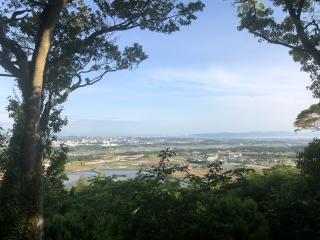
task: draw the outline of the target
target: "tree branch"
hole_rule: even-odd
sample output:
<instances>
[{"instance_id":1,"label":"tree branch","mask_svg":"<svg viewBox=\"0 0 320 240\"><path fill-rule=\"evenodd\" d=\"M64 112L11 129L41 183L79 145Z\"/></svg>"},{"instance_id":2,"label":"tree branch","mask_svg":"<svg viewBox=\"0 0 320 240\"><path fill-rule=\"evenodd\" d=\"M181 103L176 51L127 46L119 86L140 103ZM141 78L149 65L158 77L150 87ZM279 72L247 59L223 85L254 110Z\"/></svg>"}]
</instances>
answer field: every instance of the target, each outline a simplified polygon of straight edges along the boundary
<instances>
[{"instance_id":1,"label":"tree branch","mask_svg":"<svg viewBox=\"0 0 320 240\"><path fill-rule=\"evenodd\" d=\"M17 68L11 60L9 55L10 51L7 49L3 49L2 53L1 51L0 54L0 64L3 68L14 76L14 77L21 78L21 72L19 68Z\"/></svg>"},{"instance_id":2,"label":"tree branch","mask_svg":"<svg viewBox=\"0 0 320 240\"><path fill-rule=\"evenodd\" d=\"M28 68L28 59L26 53L23 51L21 46L15 41L7 37L5 31L5 26L3 22L0 22L0 44L2 48L0 63L3 67L13 75L17 77L24 78L28 76L29 69ZM16 59L16 63L19 67L19 69L15 67L15 66L11 61L10 53L14 55Z\"/></svg>"},{"instance_id":3,"label":"tree branch","mask_svg":"<svg viewBox=\"0 0 320 240\"><path fill-rule=\"evenodd\" d=\"M316 47L314 43L308 36L305 31L305 29L302 22L301 23L300 15L296 14L291 4L286 1L286 6L288 10L290 17L296 30L298 36L306 52L311 56L312 56L316 63L320 66L320 54Z\"/></svg>"},{"instance_id":4,"label":"tree branch","mask_svg":"<svg viewBox=\"0 0 320 240\"><path fill-rule=\"evenodd\" d=\"M116 25L108 27L106 26L97 31L94 32L85 39L83 40L81 44L87 45L92 43L94 40L96 38L104 34L116 31L122 31L132 29L138 26L133 24L134 23L133 21L128 19L128 20Z\"/></svg>"},{"instance_id":5,"label":"tree branch","mask_svg":"<svg viewBox=\"0 0 320 240\"><path fill-rule=\"evenodd\" d=\"M10 74L0 74L0 76L5 77L16 77L14 75Z\"/></svg>"},{"instance_id":6,"label":"tree branch","mask_svg":"<svg viewBox=\"0 0 320 240\"><path fill-rule=\"evenodd\" d=\"M297 12L297 16L300 18L301 14L305 1L306 0L300 0L298 6Z\"/></svg>"},{"instance_id":7,"label":"tree branch","mask_svg":"<svg viewBox=\"0 0 320 240\"><path fill-rule=\"evenodd\" d=\"M45 3L44 3L34 0L28 0L36 6L45 7L48 5Z\"/></svg>"},{"instance_id":8,"label":"tree branch","mask_svg":"<svg viewBox=\"0 0 320 240\"><path fill-rule=\"evenodd\" d=\"M52 101L52 106L55 106L64 102L68 97L71 93L80 88L81 88L92 85L102 80L104 76L108 73L118 71L117 67L113 69L110 69L103 72L97 76L90 80L91 79L86 79L85 82L84 82L80 73L77 73L76 76L78 79L78 81L68 88L64 93L59 95L58 98Z\"/></svg>"},{"instance_id":9,"label":"tree branch","mask_svg":"<svg viewBox=\"0 0 320 240\"><path fill-rule=\"evenodd\" d=\"M284 46L291 49L304 52L308 52L303 48L298 47L279 41L280 40L275 40L267 37L267 36L261 34L261 33L253 31L252 33L257 36L265 40L270 43L279 45Z\"/></svg>"},{"instance_id":10,"label":"tree branch","mask_svg":"<svg viewBox=\"0 0 320 240\"><path fill-rule=\"evenodd\" d=\"M18 16L25 13L31 11L28 9L24 10L14 12L9 20L9 22L13 23L14 21L23 19L23 18L27 16L29 14L27 14L24 16L20 18L17 18Z\"/></svg>"}]
</instances>

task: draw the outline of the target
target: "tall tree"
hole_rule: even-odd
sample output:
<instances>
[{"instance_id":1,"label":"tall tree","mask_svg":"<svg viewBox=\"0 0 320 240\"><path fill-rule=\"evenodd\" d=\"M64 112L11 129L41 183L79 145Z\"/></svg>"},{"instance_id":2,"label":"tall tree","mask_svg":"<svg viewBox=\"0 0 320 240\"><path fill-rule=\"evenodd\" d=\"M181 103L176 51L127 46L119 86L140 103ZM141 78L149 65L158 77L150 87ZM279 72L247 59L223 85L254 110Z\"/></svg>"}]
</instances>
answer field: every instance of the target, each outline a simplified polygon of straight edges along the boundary
<instances>
[{"instance_id":1,"label":"tall tree","mask_svg":"<svg viewBox=\"0 0 320 240\"><path fill-rule=\"evenodd\" d=\"M69 95L77 89L99 82L108 73L124 69L132 69L148 57L137 42L130 47L120 48L117 43L116 32L137 28L156 32L171 33L179 30L181 26L189 25L196 18L195 13L202 10L204 6L199 0L193 2L172 0L95 0L91 1L81 0L22 0L16 1L2 0L0 14L0 64L5 71L1 76L10 76L14 77L21 92L21 102L13 101L10 108L14 110L13 116L15 123L7 154L2 160L7 162L5 166L4 178L1 185L1 197L2 205L7 199L4 195L16 188L19 203L24 219L19 225L12 228L22 233L16 238L31 239L41 239L43 222L42 215L42 194L43 160L52 132L58 132L65 121L58 117L61 111L59 105L66 101Z\"/></svg>"},{"instance_id":2,"label":"tall tree","mask_svg":"<svg viewBox=\"0 0 320 240\"><path fill-rule=\"evenodd\" d=\"M239 30L247 30L261 41L265 41L272 44L283 46L289 49L289 52L293 59L301 64L301 70L309 73L312 81L308 88L312 91L314 97L320 99L320 14L319 16L320 1L316 0L273 0L269 1L259 0L240 0L235 2L238 4L238 15L240 18ZM305 121L305 112L301 112L298 116L296 123L297 128L301 129L301 123ZM309 115L311 110L317 110L312 106L308 111ZM314 113L313 117L317 116ZM306 124L304 128L308 126Z\"/></svg>"}]
</instances>

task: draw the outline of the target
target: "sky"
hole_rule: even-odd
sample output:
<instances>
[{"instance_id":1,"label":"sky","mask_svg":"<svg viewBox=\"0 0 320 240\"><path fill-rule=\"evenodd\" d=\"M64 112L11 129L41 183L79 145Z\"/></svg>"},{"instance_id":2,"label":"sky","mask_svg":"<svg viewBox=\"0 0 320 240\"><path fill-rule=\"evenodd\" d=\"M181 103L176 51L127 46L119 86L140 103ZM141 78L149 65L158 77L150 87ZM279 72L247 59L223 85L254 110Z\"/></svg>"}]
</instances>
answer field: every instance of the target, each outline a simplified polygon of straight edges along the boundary
<instances>
[{"instance_id":1,"label":"sky","mask_svg":"<svg viewBox=\"0 0 320 240\"><path fill-rule=\"evenodd\" d=\"M69 120L68 126L63 129L62 135L94 136L99 135L111 136L118 135L187 135L197 133L264 131L294 131L293 123L297 114L316 101L305 87L311 83L307 74L300 72L300 65L294 62L284 47L261 43L246 31L237 31L239 20L234 6L229 1L217 0L205 0L206 7L203 12L198 14L198 19L190 26L184 28L179 32L168 35L137 30L133 30L117 35L122 46L137 42L142 45L149 58L135 69L110 74L98 84L75 91L64 106L64 114ZM1 79L0 84L0 126L9 127L11 123L5 110L8 95L12 94L13 82L9 79Z\"/></svg>"}]
</instances>

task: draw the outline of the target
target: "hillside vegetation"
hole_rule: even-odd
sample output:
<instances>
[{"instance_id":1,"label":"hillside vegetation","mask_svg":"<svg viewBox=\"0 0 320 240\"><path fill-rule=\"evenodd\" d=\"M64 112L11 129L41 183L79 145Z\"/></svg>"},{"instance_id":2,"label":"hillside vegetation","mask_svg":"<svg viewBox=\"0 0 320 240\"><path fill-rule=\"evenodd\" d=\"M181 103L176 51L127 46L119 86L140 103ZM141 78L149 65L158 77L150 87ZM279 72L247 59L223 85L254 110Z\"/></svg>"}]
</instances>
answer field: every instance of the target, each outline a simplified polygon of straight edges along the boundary
<instances>
[{"instance_id":1,"label":"hillside vegetation","mask_svg":"<svg viewBox=\"0 0 320 240\"><path fill-rule=\"evenodd\" d=\"M68 191L46 194L45 198L47 202L45 212L45 233L46 239L124 239L225 239L320 239L320 180L318 172L319 157L317 151L320 146L320 141L316 140L298 155L298 168L282 165L278 165L260 172L255 172L248 169L241 169L225 172L221 169L219 163L213 163L208 166L208 172L203 178L188 173L185 168L170 164L169 158L174 156L174 151L167 149L160 152L160 160L158 165L146 170L134 179L123 181L115 181L111 178L98 177L89 182L80 180L77 186ZM177 171L186 171L188 176L182 180L171 176Z\"/></svg>"}]
</instances>

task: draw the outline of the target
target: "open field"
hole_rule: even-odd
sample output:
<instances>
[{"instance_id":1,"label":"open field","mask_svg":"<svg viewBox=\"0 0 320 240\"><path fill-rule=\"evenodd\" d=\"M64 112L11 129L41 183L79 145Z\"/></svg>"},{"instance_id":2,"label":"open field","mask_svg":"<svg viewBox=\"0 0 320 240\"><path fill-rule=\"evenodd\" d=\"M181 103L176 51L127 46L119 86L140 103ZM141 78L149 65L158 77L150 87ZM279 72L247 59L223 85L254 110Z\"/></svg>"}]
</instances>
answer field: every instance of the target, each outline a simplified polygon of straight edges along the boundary
<instances>
[{"instance_id":1,"label":"open field","mask_svg":"<svg viewBox=\"0 0 320 240\"><path fill-rule=\"evenodd\" d=\"M141 168L147 168L155 165L159 162L158 153L163 149L169 147L176 148L177 155L169 160L173 164L188 166L191 172L198 175L203 175L207 170L206 166L213 161L223 161L223 170L227 170L238 167L245 167L257 170L268 168L276 164L281 164L294 165L297 152L301 150L307 144L308 140L293 139L218 139L168 138L112 138L112 140L108 139L109 146L104 143L104 140L99 139L93 140L80 139L64 140L64 142L69 148L69 162L66 167L66 173L90 171L99 172L109 170L133 170L137 171ZM110 142L114 142L113 146Z\"/></svg>"}]
</instances>

